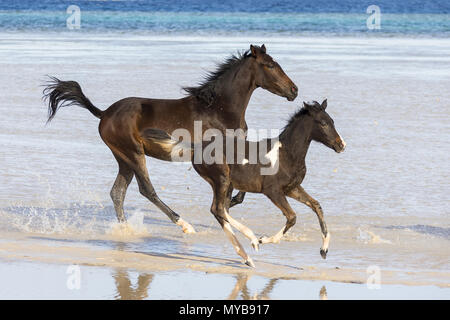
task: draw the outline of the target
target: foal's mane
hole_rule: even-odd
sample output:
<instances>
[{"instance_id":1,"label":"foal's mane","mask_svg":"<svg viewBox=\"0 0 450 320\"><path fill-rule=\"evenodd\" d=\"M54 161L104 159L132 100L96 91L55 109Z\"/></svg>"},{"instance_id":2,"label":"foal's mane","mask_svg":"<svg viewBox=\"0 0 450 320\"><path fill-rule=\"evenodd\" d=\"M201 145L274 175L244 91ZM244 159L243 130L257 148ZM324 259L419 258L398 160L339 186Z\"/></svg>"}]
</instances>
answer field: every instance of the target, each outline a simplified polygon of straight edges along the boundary
<instances>
[{"instance_id":1,"label":"foal's mane","mask_svg":"<svg viewBox=\"0 0 450 320\"><path fill-rule=\"evenodd\" d=\"M285 133L286 131L296 123L296 121L303 117L304 115L308 114L310 108L311 109L316 110L320 110L321 106L317 101L311 101L313 102L308 102L308 103L293 114L291 116L287 123L283 129L281 134Z\"/></svg>"},{"instance_id":2,"label":"foal's mane","mask_svg":"<svg viewBox=\"0 0 450 320\"><path fill-rule=\"evenodd\" d=\"M183 90L187 92L190 95L198 98L206 103L209 108L212 105L216 97L215 85L220 80L222 75L233 69L241 63L245 59L251 56L250 50L248 50L243 52L239 52L229 57L223 62L217 65L216 71L211 71L206 74L203 81L199 83L199 85L195 87L183 87Z\"/></svg>"}]
</instances>

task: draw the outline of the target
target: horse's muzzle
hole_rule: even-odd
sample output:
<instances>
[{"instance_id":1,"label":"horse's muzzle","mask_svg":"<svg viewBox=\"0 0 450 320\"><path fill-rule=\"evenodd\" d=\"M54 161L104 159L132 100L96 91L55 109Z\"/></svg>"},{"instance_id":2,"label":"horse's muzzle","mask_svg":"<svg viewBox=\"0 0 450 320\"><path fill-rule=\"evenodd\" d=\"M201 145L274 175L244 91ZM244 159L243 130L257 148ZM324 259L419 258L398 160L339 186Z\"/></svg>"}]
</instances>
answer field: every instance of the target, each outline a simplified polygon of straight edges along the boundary
<instances>
[{"instance_id":1,"label":"horse's muzzle","mask_svg":"<svg viewBox=\"0 0 450 320\"><path fill-rule=\"evenodd\" d=\"M338 153L340 153L344 151L346 146L346 144L344 140L339 139L333 146L333 149Z\"/></svg>"},{"instance_id":2,"label":"horse's muzzle","mask_svg":"<svg viewBox=\"0 0 450 320\"><path fill-rule=\"evenodd\" d=\"M292 86L290 90L286 95L286 97L288 101L294 101L298 95L298 90L297 86L293 85L293 88Z\"/></svg>"}]
</instances>

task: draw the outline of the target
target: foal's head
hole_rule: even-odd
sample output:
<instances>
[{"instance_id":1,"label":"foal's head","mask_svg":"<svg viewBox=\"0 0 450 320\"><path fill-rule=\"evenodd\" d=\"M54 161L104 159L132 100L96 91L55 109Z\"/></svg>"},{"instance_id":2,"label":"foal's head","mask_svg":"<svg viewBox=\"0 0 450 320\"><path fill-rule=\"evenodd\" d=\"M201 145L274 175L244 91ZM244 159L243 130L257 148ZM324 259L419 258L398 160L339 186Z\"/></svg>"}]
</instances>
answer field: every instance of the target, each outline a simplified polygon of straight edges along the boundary
<instances>
[{"instance_id":1,"label":"foal's head","mask_svg":"<svg viewBox=\"0 0 450 320\"><path fill-rule=\"evenodd\" d=\"M309 102L304 102L304 107L308 113L313 119L313 125L311 135L312 140L323 143L323 144L339 153L344 151L346 144L338 133L335 128L333 119L329 115L325 110L327 106L327 100L325 99L320 105L317 101Z\"/></svg>"},{"instance_id":2,"label":"foal's head","mask_svg":"<svg viewBox=\"0 0 450 320\"><path fill-rule=\"evenodd\" d=\"M256 85L277 95L287 98L288 101L292 101L298 96L298 88L286 74L281 67L271 56L267 54L265 45L257 46L251 45L250 48L251 58L254 59Z\"/></svg>"}]
</instances>

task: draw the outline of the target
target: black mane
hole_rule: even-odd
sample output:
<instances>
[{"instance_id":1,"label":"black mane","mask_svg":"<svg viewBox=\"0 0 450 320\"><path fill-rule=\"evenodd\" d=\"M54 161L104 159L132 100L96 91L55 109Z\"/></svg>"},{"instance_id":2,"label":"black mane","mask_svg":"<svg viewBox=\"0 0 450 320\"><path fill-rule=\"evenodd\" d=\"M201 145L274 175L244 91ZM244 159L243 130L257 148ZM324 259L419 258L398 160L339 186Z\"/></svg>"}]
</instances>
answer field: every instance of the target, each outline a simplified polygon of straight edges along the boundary
<instances>
[{"instance_id":1,"label":"black mane","mask_svg":"<svg viewBox=\"0 0 450 320\"><path fill-rule=\"evenodd\" d=\"M220 79L220 77L233 68L246 58L250 56L250 50L243 52L239 52L235 55L233 55L218 65L215 71L208 72L204 79L198 86L194 87L183 87L183 90L187 92L190 95L198 98L204 101L209 107L214 101L216 96L215 87L216 82Z\"/></svg>"},{"instance_id":2,"label":"black mane","mask_svg":"<svg viewBox=\"0 0 450 320\"><path fill-rule=\"evenodd\" d=\"M292 115L283 129L282 133L283 132L287 130L290 127L299 119L308 113L308 109L313 109L320 110L321 106L317 101L311 101L313 102L309 102L304 106L297 111Z\"/></svg>"}]
</instances>

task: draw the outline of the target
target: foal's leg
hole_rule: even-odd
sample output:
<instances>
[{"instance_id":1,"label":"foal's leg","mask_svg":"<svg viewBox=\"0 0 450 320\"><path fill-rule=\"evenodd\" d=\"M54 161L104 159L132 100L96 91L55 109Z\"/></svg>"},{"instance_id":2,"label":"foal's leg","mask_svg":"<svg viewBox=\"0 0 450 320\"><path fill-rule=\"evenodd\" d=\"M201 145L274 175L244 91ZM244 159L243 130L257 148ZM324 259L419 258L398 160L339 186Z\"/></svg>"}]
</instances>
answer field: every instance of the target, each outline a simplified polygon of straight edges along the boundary
<instances>
[{"instance_id":1,"label":"foal's leg","mask_svg":"<svg viewBox=\"0 0 450 320\"><path fill-rule=\"evenodd\" d=\"M134 175L133 170L123 161L120 158L116 157L117 161L119 165L119 171L113 186L110 193L111 198L113 202L116 213L117 218L120 223L126 222L126 220L123 209L123 204L127 189Z\"/></svg>"},{"instance_id":2,"label":"foal's leg","mask_svg":"<svg viewBox=\"0 0 450 320\"><path fill-rule=\"evenodd\" d=\"M171 209L163 202L160 199L157 195L151 183L146 167L145 156L140 154L136 159L135 165L133 169L138 183L140 193L149 200L168 216L172 222L173 222L177 225L182 227L183 232L188 233L195 233L194 228L190 224L185 221L176 213Z\"/></svg>"},{"instance_id":3,"label":"foal's leg","mask_svg":"<svg viewBox=\"0 0 450 320\"><path fill-rule=\"evenodd\" d=\"M265 194L282 212L285 216L287 220L285 225L278 233L271 237L260 237L259 242L263 244L270 243L279 243L282 237L296 222L296 215L294 211L290 206L284 194L278 193L271 194Z\"/></svg>"},{"instance_id":4,"label":"foal's leg","mask_svg":"<svg viewBox=\"0 0 450 320\"><path fill-rule=\"evenodd\" d=\"M322 246L320 250L320 253L323 259L326 259L326 255L327 255L330 238L330 234L327 230L327 227L323 215L323 211L320 205L320 203L306 193L306 191L300 186L298 186L289 193L288 196L296 200L305 204L311 208L316 214L318 218L321 229L322 234L323 242Z\"/></svg>"},{"instance_id":5,"label":"foal's leg","mask_svg":"<svg viewBox=\"0 0 450 320\"><path fill-rule=\"evenodd\" d=\"M224 177L218 179L219 181L211 183L213 184L214 197L213 202L211 207L211 211L222 227L226 235L234 247L237 254L243 258L245 264L251 267L255 267L255 266L251 258L247 254L242 246L237 239L232 229L231 223L228 219L229 216L225 207L225 204L228 193L229 181Z\"/></svg>"}]
</instances>

